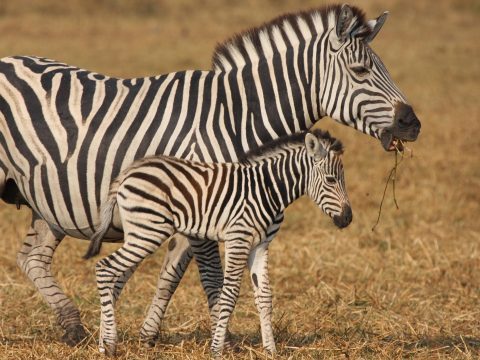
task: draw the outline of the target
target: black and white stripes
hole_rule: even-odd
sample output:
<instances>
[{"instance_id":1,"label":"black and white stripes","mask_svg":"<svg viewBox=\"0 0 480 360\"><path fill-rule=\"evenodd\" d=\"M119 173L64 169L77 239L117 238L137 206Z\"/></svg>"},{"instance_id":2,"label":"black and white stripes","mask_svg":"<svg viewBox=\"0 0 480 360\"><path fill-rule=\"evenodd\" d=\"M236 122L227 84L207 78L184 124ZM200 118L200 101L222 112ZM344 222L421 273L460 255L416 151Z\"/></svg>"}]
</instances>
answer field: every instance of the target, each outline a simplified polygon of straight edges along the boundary
<instances>
[{"instance_id":1,"label":"black and white stripes","mask_svg":"<svg viewBox=\"0 0 480 360\"><path fill-rule=\"evenodd\" d=\"M115 355L117 338L113 306L118 296L114 289L123 287L119 282L131 268L136 268L143 259L152 253L166 240L177 232L184 234L197 241L225 241L225 278L218 304L218 317L212 345L213 354L220 354L224 344L227 325L239 293L241 277L250 255L250 250L259 246L264 249L273 238L278 228L277 220L289 204L304 194L310 196L323 211L333 218L337 226L344 227L350 223L352 215L346 191L341 159L342 145L326 133L316 131L312 133L300 133L261 148L238 163L201 163L167 157L149 157L135 162L112 183L110 194L102 209L101 222L97 232L93 236L85 258L98 254L102 240L112 223L114 212L117 208L122 222L114 225L122 228L125 234L125 242L121 248L97 263L96 270L101 303L100 350ZM270 316L271 311L265 312L265 307L271 307L271 295L265 300L260 294L266 292L262 287L268 287L268 277L259 282L256 268L252 266L252 280L255 290L256 302L260 314L264 346L271 351L275 350Z\"/></svg>"},{"instance_id":2,"label":"black and white stripes","mask_svg":"<svg viewBox=\"0 0 480 360\"><path fill-rule=\"evenodd\" d=\"M346 6L336 6L280 18L236 37L218 48L214 57L214 71L184 71L140 79L116 79L43 58L20 56L7 57L0 61L0 192L2 199L19 204L26 203L35 212L31 228L18 257L18 263L59 316L59 322L67 327L67 342L75 343L83 334L68 334L81 328L79 313L70 311L74 306L54 281L50 271L50 263L43 261L39 253L52 254L65 235L88 239L95 230L100 207L106 198L111 180L136 159L149 155L160 154L206 161L233 161L249 150L278 137L307 129L325 115L380 139L385 149L391 149L396 139L416 140L420 126L413 112L368 44L384 22L384 17L367 22L360 10ZM158 285L170 293L177 285L192 255L185 238L177 238L177 243L184 242L170 251ZM158 322L165 310L169 297L156 298L142 329L143 338L149 342L158 330ZM211 267L210 287L213 282L221 286L222 278L218 268ZM108 235L110 241L120 241L124 235L113 228ZM218 248L213 258L211 245L205 252L214 263L219 263ZM218 291L209 292L209 306L213 308ZM50 279L51 285L39 285L43 279ZM199 259L203 252L197 247Z\"/></svg>"}]
</instances>

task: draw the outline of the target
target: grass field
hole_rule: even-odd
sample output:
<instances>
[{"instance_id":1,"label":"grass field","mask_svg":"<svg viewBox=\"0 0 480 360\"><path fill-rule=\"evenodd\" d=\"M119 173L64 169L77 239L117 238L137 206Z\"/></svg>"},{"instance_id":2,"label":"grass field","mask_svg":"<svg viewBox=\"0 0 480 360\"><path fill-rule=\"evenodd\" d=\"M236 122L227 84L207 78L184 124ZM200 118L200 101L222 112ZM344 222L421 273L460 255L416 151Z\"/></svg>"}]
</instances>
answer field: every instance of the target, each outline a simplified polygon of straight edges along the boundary
<instances>
[{"instance_id":1,"label":"grass field","mask_svg":"<svg viewBox=\"0 0 480 360\"><path fill-rule=\"evenodd\" d=\"M347 185L354 213L353 225L340 232L308 199L302 199L289 208L283 228L271 247L270 270L274 293L274 320L279 359L360 358L366 359L437 358L479 358L480 351L480 109L478 105L480 93L480 4L474 0L410 1L350 1L360 5L371 18L388 9L391 16L372 46L383 59L395 80L408 97L422 122L422 131L417 143L409 144L414 153L400 164L397 180L397 197L400 209L395 208L391 191L387 194L380 223L373 231L387 174L393 165L393 154L385 153L377 141L327 119L318 124L343 140L347 150L344 157ZM286 12L318 6L323 1L253 0L223 2L218 0L121 2L112 0L41 1L18 0L0 3L0 56L25 54L45 56L114 76L134 77L192 68L208 69L214 45L236 32ZM68 294L75 299L91 337L87 343L72 349L59 342L62 332L56 324L54 316L15 264L15 257L29 224L28 210L2 204L0 208L0 332L0 359L96 359L100 357L96 345L99 316L99 304L94 278L94 260L86 262L81 259L88 243L68 238L59 248L54 261L54 272ZM152 296L164 253L164 248L145 262L128 284L117 307L121 342L119 348L119 359L201 359L209 357L209 329L207 308L195 265L190 267L169 308L160 343L153 349L144 349L139 341L138 331ZM267 358L262 351L258 319L250 287L246 278L230 327L241 350L227 354L228 358ZM111 251L116 247L110 244L102 253Z\"/></svg>"}]
</instances>

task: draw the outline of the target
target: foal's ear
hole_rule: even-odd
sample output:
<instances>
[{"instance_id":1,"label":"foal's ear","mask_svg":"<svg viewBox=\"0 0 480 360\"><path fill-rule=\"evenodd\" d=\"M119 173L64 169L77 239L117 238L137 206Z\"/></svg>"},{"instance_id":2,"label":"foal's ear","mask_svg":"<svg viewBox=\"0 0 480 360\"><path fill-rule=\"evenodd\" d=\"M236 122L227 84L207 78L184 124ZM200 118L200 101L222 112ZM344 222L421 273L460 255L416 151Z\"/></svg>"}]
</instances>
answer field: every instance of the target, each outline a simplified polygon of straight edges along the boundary
<instances>
[{"instance_id":1,"label":"foal's ear","mask_svg":"<svg viewBox=\"0 0 480 360\"><path fill-rule=\"evenodd\" d=\"M305 137L305 144L308 156L313 157L316 161L320 160L326 156L327 152L324 146L320 140L319 141L318 137L311 133L307 133Z\"/></svg>"},{"instance_id":2,"label":"foal's ear","mask_svg":"<svg viewBox=\"0 0 480 360\"><path fill-rule=\"evenodd\" d=\"M376 36L384 24L386 20L388 15L388 11L386 11L381 15L377 18L378 19L368 21L368 25L371 29L371 33L365 38L365 42L370 43Z\"/></svg>"},{"instance_id":3,"label":"foal's ear","mask_svg":"<svg viewBox=\"0 0 480 360\"><path fill-rule=\"evenodd\" d=\"M336 29L336 35L340 42L344 42L347 37L349 28L351 24L353 18L353 14L352 10L348 4L343 4L340 10L340 13L337 20Z\"/></svg>"}]
</instances>

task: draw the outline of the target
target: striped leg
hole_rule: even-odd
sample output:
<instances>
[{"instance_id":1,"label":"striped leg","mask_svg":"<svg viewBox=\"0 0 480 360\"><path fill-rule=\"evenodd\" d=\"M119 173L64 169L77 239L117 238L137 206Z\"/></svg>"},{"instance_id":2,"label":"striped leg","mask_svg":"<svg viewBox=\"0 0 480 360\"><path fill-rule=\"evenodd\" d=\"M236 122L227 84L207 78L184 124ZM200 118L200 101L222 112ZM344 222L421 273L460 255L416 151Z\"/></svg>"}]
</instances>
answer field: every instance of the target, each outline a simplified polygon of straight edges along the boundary
<instances>
[{"instance_id":1,"label":"striped leg","mask_svg":"<svg viewBox=\"0 0 480 360\"><path fill-rule=\"evenodd\" d=\"M115 286L120 279L124 279L128 277L128 272L133 273L132 269L136 268L143 259L152 253L166 240L173 234L173 227L165 225L156 227L155 236L151 233L142 233L140 227L136 228L136 232L132 233L125 229L126 232L124 245L119 249L107 257L99 261L96 265L96 270L97 286L100 294L101 310L101 321L99 335L99 348L100 352L105 352L107 355L114 356L116 352L117 333L114 313L115 291L117 298L120 294L119 290L115 290Z\"/></svg>"},{"instance_id":2,"label":"striped leg","mask_svg":"<svg viewBox=\"0 0 480 360\"><path fill-rule=\"evenodd\" d=\"M149 347L154 346L159 333L161 322L164 316L169 302L188 266L194 253L199 270L201 282L206 294L210 311L212 332L212 337L216 327L218 307L215 307L223 285L223 271L217 242L201 240L192 238L188 239L184 236L180 234L175 234L173 238L169 241L168 250L159 278L156 293L140 332L141 340Z\"/></svg>"},{"instance_id":3,"label":"striped leg","mask_svg":"<svg viewBox=\"0 0 480 360\"><path fill-rule=\"evenodd\" d=\"M213 241L190 238L190 244L192 248L198 268L201 282L207 298L210 313L212 338L216 329L219 312L218 302L223 286L223 269L219 251L218 242Z\"/></svg>"},{"instance_id":4,"label":"striped leg","mask_svg":"<svg viewBox=\"0 0 480 360\"><path fill-rule=\"evenodd\" d=\"M72 301L67 297L54 278L51 272L51 264L53 255L57 247L63 239L63 236L56 236L51 230L45 221L39 219L37 215L32 214L32 223L21 249L17 255L17 264L21 269L34 284L50 307L56 314L58 323L65 331L62 340L71 346L78 344L86 337L86 333L80 321L80 313Z\"/></svg>"},{"instance_id":5,"label":"striped leg","mask_svg":"<svg viewBox=\"0 0 480 360\"><path fill-rule=\"evenodd\" d=\"M259 313L263 346L266 350L272 353L276 351L271 318L272 312L272 294L269 282L268 269L268 248L269 242L263 242L254 248L253 247L248 260L248 264L250 272L251 280L254 291L255 304Z\"/></svg>"},{"instance_id":6,"label":"striped leg","mask_svg":"<svg viewBox=\"0 0 480 360\"><path fill-rule=\"evenodd\" d=\"M215 358L221 358L221 354L224 346L229 319L233 311L237 301L240 289L242 275L246 266L251 246L251 238L247 239L243 238L225 239L225 271L224 282L218 304L219 308L217 325L214 336L212 341L211 350Z\"/></svg>"},{"instance_id":7,"label":"striped leg","mask_svg":"<svg viewBox=\"0 0 480 360\"><path fill-rule=\"evenodd\" d=\"M138 264L137 264L127 270L122 276L118 278L114 286L113 293L114 306L118 299L126 283L134 273L138 266Z\"/></svg>"},{"instance_id":8,"label":"striped leg","mask_svg":"<svg viewBox=\"0 0 480 360\"><path fill-rule=\"evenodd\" d=\"M175 234L170 240L168 244L168 249L158 280L156 292L140 331L140 337L145 346L150 347L154 346L159 334L161 322L163 319L170 300L186 270L193 256L189 243L186 237L180 234Z\"/></svg>"},{"instance_id":9,"label":"striped leg","mask_svg":"<svg viewBox=\"0 0 480 360\"><path fill-rule=\"evenodd\" d=\"M252 285L254 290L255 303L259 314L260 319L263 347L273 354L276 350L271 317L272 315L272 294L269 282L268 267L268 246L277 233L284 218L282 213L275 221L275 222L267 231L268 236L266 240L253 248L249 256L248 263Z\"/></svg>"}]
</instances>

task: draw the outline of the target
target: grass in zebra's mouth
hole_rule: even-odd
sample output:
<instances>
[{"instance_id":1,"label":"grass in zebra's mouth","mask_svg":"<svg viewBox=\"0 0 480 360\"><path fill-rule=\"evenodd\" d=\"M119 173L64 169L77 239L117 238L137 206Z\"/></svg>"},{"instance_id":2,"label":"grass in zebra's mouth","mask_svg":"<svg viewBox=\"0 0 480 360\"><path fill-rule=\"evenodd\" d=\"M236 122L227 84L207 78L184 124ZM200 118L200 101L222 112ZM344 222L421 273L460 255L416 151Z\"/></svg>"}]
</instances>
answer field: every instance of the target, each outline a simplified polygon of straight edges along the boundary
<instances>
[{"instance_id":1,"label":"grass in zebra's mouth","mask_svg":"<svg viewBox=\"0 0 480 360\"><path fill-rule=\"evenodd\" d=\"M399 207L396 196L396 188L397 170L399 165L404 159L406 150L409 154L410 152L410 157L413 157L413 151L404 144L407 143L399 139L394 139L389 149L390 151L395 151L394 156L394 166L390 171L386 181L381 201L379 207L377 219L375 223L372 228L373 232L380 221L382 209L386 194L390 180L392 183L392 191L393 199L395 206L398 211ZM398 159L400 155L400 160Z\"/></svg>"},{"instance_id":2,"label":"grass in zebra's mouth","mask_svg":"<svg viewBox=\"0 0 480 360\"><path fill-rule=\"evenodd\" d=\"M388 149L388 151L394 151L403 153L404 147L404 143L402 140L395 138L394 138L391 143Z\"/></svg>"}]
</instances>

